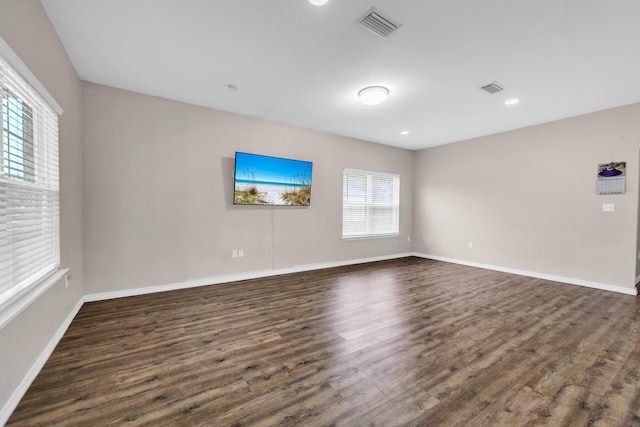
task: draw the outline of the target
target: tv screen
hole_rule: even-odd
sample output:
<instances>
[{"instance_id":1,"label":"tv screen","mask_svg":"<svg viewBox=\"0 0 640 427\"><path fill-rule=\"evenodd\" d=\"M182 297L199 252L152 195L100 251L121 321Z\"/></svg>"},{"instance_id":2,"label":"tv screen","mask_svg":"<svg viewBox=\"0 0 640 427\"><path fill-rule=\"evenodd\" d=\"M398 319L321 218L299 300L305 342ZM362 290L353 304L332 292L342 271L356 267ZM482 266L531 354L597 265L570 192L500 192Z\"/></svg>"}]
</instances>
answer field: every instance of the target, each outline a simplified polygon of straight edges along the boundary
<instances>
[{"instance_id":1,"label":"tv screen","mask_svg":"<svg viewBox=\"0 0 640 427\"><path fill-rule=\"evenodd\" d=\"M274 157L240 152L236 152L235 161L234 188L234 204L241 205L266 205L289 206L310 206L312 177L312 162Z\"/></svg>"}]
</instances>

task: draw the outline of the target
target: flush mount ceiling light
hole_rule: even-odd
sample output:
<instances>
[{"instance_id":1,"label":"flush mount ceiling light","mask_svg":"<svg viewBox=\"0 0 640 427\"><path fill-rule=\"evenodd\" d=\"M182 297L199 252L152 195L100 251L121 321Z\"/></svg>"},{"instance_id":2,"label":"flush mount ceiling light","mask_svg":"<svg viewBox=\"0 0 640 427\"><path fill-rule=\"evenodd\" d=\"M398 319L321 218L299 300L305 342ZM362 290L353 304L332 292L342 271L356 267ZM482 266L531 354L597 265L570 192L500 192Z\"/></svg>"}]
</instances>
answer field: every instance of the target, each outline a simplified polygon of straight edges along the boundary
<instances>
[{"instance_id":1,"label":"flush mount ceiling light","mask_svg":"<svg viewBox=\"0 0 640 427\"><path fill-rule=\"evenodd\" d=\"M506 100L504 104L508 106L514 105L519 103L519 99L516 98L512 99Z\"/></svg>"},{"instance_id":2,"label":"flush mount ceiling light","mask_svg":"<svg viewBox=\"0 0 640 427\"><path fill-rule=\"evenodd\" d=\"M310 3L316 6L321 6L327 3L329 1L327 0L309 0Z\"/></svg>"},{"instance_id":3,"label":"flush mount ceiling light","mask_svg":"<svg viewBox=\"0 0 640 427\"><path fill-rule=\"evenodd\" d=\"M357 93L362 103L366 105L376 105L384 102L389 94L389 90L387 88L380 86L371 86L362 89Z\"/></svg>"}]
</instances>

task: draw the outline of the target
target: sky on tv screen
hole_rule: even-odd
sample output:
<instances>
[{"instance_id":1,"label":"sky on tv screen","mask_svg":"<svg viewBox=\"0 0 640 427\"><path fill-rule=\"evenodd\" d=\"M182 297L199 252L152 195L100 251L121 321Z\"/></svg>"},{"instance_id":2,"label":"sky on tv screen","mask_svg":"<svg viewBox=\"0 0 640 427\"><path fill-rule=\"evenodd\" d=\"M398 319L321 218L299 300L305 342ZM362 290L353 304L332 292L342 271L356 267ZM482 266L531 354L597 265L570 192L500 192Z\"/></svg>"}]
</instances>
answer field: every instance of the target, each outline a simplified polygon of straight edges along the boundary
<instances>
[{"instance_id":1,"label":"sky on tv screen","mask_svg":"<svg viewBox=\"0 0 640 427\"><path fill-rule=\"evenodd\" d=\"M272 157L238 152L236 155L236 180L249 180L259 182L289 184L295 181L299 181L299 178L305 178L306 182L311 183L312 162Z\"/></svg>"}]
</instances>

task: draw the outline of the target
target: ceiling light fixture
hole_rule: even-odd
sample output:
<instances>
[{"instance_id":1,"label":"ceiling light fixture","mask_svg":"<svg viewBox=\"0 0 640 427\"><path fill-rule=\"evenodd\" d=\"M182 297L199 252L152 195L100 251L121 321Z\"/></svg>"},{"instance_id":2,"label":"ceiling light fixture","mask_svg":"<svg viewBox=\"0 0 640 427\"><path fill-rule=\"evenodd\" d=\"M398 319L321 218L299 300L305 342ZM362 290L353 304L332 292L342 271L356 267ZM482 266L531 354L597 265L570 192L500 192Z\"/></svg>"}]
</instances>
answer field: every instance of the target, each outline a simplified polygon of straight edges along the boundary
<instances>
[{"instance_id":1,"label":"ceiling light fixture","mask_svg":"<svg viewBox=\"0 0 640 427\"><path fill-rule=\"evenodd\" d=\"M506 101L505 102L504 104L508 106L517 104L519 103L519 99L513 98L515 99L510 99Z\"/></svg>"},{"instance_id":2,"label":"ceiling light fixture","mask_svg":"<svg viewBox=\"0 0 640 427\"><path fill-rule=\"evenodd\" d=\"M327 3L329 1L327 0L309 0L310 3L316 6L321 6Z\"/></svg>"},{"instance_id":3,"label":"ceiling light fixture","mask_svg":"<svg viewBox=\"0 0 640 427\"><path fill-rule=\"evenodd\" d=\"M401 131L400 134L403 135L408 135L410 132L406 130L405 131Z\"/></svg>"},{"instance_id":4,"label":"ceiling light fixture","mask_svg":"<svg viewBox=\"0 0 640 427\"><path fill-rule=\"evenodd\" d=\"M378 86L371 86L362 89L357 93L362 103L366 105L376 105L381 103L385 101L389 95L389 91L386 87Z\"/></svg>"}]
</instances>

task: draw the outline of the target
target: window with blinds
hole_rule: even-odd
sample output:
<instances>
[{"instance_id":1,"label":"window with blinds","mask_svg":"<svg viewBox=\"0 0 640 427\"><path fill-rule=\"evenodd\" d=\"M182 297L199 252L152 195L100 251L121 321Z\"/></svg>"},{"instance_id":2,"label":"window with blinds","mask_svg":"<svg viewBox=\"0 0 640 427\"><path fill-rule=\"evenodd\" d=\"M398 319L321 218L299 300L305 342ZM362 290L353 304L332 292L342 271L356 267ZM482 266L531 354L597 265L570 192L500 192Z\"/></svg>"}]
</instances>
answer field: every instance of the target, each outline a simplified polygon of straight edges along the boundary
<instances>
[{"instance_id":1,"label":"window with blinds","mask_svg":"<svg viewBox=\"0 0 640 427\"><path fill-rule=\"evenodd\" d=\"M9 62L4 56L0 55L0 110L2 133L2 151L0 161L0 306L39 283L59 267L59 202L58 115L38 92Z\"/></svg>"},{"instance_id":2,"label":"window with blinds","mask_svg":"<svg viewBox=\"0 0 640 427\"><path fill-rule=\"evenodd\" d=\"M343 228L342 239L385 237L394 237L399 235L399 199L400 175L394 174L349 169L344 169L343 174Z\"/></svg>"}]
</instances>

